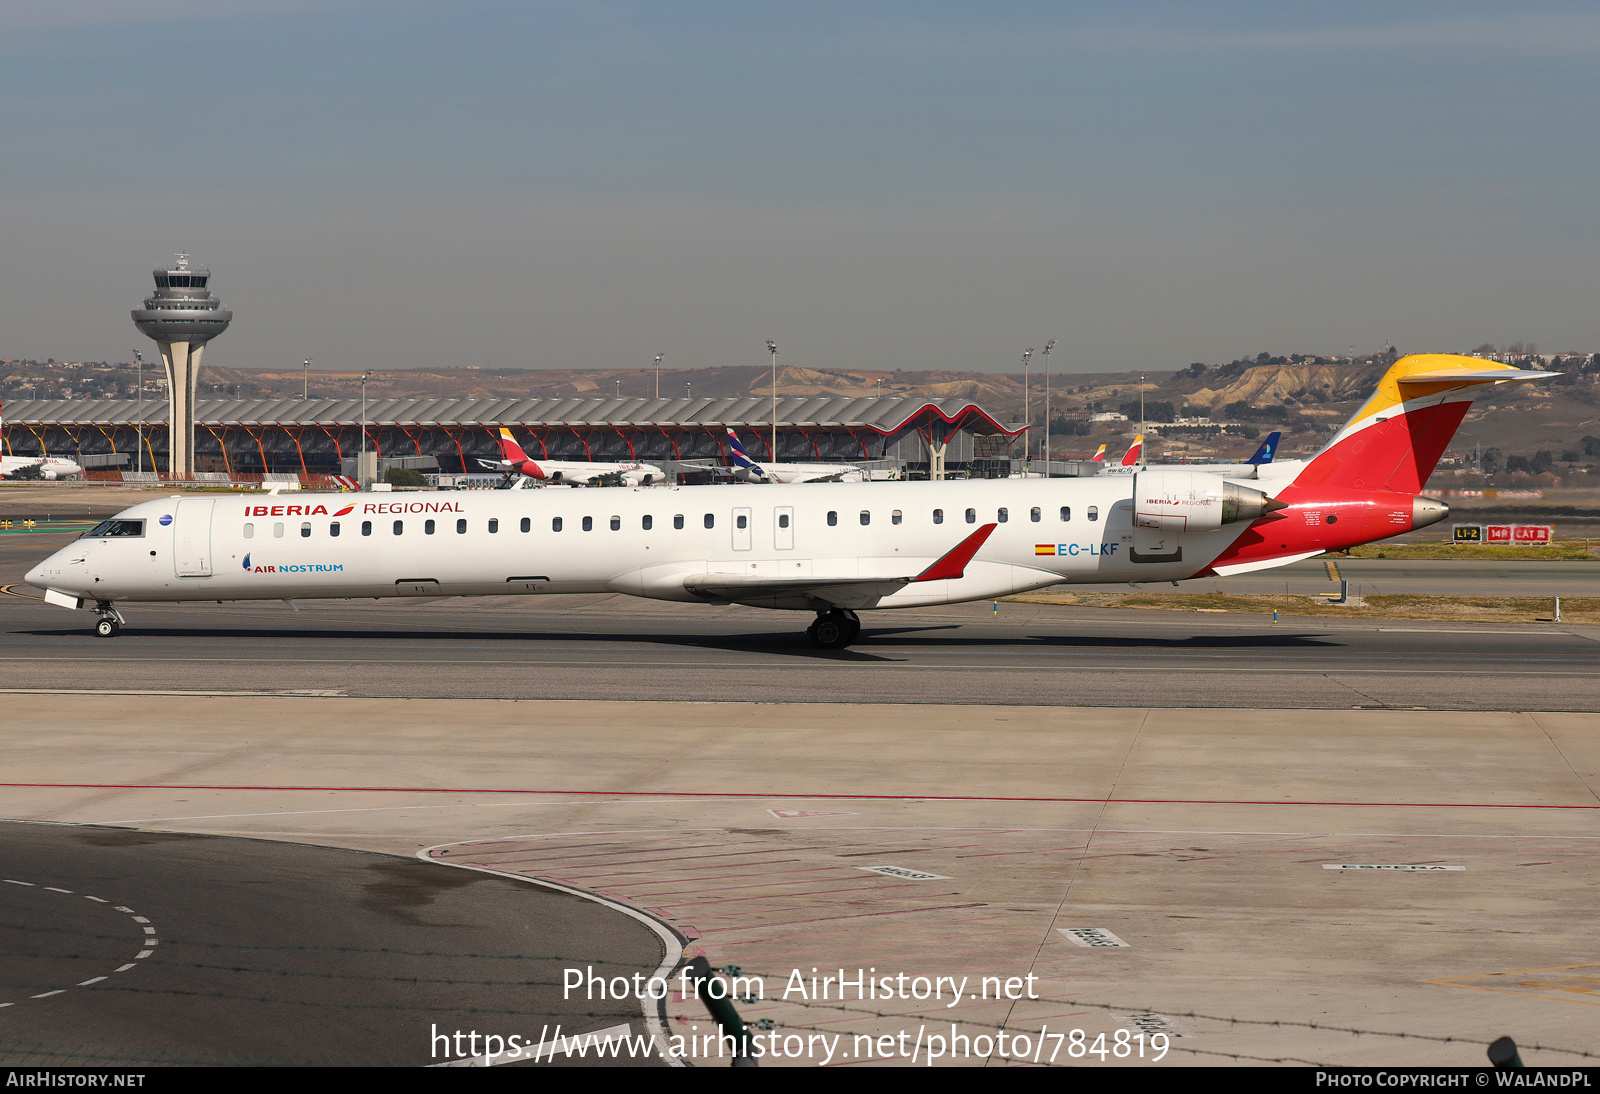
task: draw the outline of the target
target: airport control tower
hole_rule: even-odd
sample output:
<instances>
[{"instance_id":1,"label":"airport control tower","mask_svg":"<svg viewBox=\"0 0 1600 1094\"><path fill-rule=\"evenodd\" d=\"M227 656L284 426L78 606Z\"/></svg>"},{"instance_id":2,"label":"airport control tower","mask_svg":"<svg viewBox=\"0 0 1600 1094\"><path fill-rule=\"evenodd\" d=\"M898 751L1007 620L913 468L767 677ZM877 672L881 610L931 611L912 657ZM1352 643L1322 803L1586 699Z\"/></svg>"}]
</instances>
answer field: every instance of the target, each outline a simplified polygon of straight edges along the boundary
<instances>
[{"instance_id":1,"label":"airport control tower","mask_svg":"<svg viewBox=\"0 0 1600 1094\"><path fill-rule=\"evenodd\" d=\"M194 469L194 405L197 377L205 344L228 328L232 315L207 288L211 272L206 267L190 268L188 254L177 254L174 269L154 269L155 293L144 301L144 307L131 312L136 328L157 342L166 370L169 398L169 471L192 476Z\"/></svg>"}]
</instances>

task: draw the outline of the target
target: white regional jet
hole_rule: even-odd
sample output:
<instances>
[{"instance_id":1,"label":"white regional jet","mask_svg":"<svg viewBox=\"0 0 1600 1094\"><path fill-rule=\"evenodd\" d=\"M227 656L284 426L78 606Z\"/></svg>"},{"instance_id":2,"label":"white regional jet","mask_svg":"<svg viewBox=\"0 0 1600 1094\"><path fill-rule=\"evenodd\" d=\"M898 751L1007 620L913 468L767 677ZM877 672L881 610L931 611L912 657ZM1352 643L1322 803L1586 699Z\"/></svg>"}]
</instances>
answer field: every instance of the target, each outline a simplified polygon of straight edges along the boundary
<instances>
[{"instance_id":1,"label":"white regional jet","mask_svg":"<svg viewBox=\"0 0 1600 1094\"><path fill-rule=\"evenodd\" d=\"M641 489L330 495L166 498L136 504L43 561L25 575L49 603L97 613L96 633L109 638L124 624L119 605L136 602L613 592L667 600L749 605L816 613L807 634L821 648L849 646L861 629L856 612L987 599L1067 582L1174 581L1262 569L1388 537L1442 520L1449 510L1419 492L1478 391L1490 385L1552 377L1457 355L1413 355L1393 364L1375 393L1314 459L1264 465L1258 478L1246 481L1184 468L1142 469L1135 475L1044 479L778 485L758 492L738 484Z\"/></svg>"}]
</instances>

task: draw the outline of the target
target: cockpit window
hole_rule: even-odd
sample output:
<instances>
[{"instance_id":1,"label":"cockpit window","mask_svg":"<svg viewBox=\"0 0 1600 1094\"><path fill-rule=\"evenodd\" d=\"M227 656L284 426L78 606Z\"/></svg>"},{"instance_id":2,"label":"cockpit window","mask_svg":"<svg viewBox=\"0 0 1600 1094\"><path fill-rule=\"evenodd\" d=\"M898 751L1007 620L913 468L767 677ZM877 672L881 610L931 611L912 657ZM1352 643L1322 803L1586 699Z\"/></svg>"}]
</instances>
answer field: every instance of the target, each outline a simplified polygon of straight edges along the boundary
<instances>
[{"instance_id":1,"label":"cockpit window","mask_svg":"<svg viewBox=\"0 0 1600 1094\"><path fill-rule=\"evenodd\" d=\"M106 538L117 537L121 538L136 537L142 537L144 533L144 520L113 519L102 522L85 534L89 538Z\"/></svg>"}]
</instances>

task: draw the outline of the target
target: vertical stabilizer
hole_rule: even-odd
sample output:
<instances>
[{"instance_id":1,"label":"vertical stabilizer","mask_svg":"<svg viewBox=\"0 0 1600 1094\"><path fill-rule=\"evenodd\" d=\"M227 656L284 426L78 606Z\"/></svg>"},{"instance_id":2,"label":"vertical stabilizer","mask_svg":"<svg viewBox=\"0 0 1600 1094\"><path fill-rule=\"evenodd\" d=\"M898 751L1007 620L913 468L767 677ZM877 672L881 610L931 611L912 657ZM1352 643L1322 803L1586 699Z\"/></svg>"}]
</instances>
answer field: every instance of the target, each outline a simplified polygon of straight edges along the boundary
<instances>
[{"instance_id":1,"label":"vertical stabilizer","mask_svg":"<svg viewBox=\"0 0 1600 1094\"><path fill-rule=\"evenodd\" d=\"M502 427L499 432L499 439L503 459L507 462L514 464L525 463L528 459L526 454L515 440L509 429Z\"/></svg>"},{"instance_id":2,"label":"vertical stabilizer","mask_svg":"<svg viewBox=\"0 0 1600 1094\"><path fill-rule=\"evenodd\" d=\"M1479 391L1498 384L1546 379L1558 374L1523 370L1476 358L1443 354L1420 354L1403 357L1388 369L1371 397L1294 480L1297 486L1331 486L1419 494Z\"/></svg>"}]
</instances>

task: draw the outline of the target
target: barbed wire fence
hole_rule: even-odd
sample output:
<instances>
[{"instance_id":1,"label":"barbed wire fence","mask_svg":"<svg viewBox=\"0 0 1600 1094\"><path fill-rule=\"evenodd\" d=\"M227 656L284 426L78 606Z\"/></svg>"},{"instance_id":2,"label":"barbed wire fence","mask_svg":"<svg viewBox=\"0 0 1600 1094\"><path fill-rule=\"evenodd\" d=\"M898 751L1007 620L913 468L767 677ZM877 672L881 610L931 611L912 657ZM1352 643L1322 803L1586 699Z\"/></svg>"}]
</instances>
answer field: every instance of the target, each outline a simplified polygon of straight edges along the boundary
<instances>
[{"instance_id":1,"label":"barbed wire fence","mask_svg":"<svg viewBox=\"0 0 1600 1094\"><path fill-rule=\"evenodd\" d=\"M179 969L230 976L272 977L287 984L295 981L473 989L563 989L571 986L565 977L549 978L540 974L507 978L350 971L330 968L285 968L281 961L213 960L183 958L183 951L226 951L232 954L345 956L432 961L493 961L573 968L581 964L591 974L611 972L632 983L639 967L604 955L527 954L421 950L376 946L214 942L167 938L160 959L149 970ZM310 997L316 993L227 991L215 988L152 985L125 981L100 983L87 990L148 997L194 998L253 1004L401 1014L420 1013L503 1017L528 1021L617 1020L616 1009L543 1008L513 1004L480 1006L458 1001L409 1003L377 999L357 1000ZM0 1063L29 1066L97 1064L198 1065L245 1063L268 1065L307 1062L200 1050L120 1048L85 1042L75 1047L7 1042L0 1046ZM1481 1038L1367 1028L1323 1022L1255 1018L1071 998L1052 1002L1122 1016L1144 1014L1235 1028L1280 1029L1435 1044L1483 1046ZM812 1018L809 1022L778 1018L751 1023L762 1028L854 1037L870 1035L859 1023L926 1022L925 1014L848 1005L842 1001L747 996L734 1002L775 1004ZM1167 1050L1192 1056L1284 1065L1327 1066L1327 1062L1294 1056L1259 1055L1179 1044L1170 1036ZM1522 1041L1521 1050L1589 1061L1600 1060L1600 1052ZM9 958L105 960L105 954L67 950L10 951ZM731 964L712 970L724 976L783 982L788 974L753 973ZM79 939L125 941L127 936L29 925L30 931L69 933ZM1040 1022L980 1028L1037 1038ZM1004 1062L1023 1063L1020 1059L996 1057ZM682 966L666 979L676 980Z\"/></svg>"}]
</instances>

